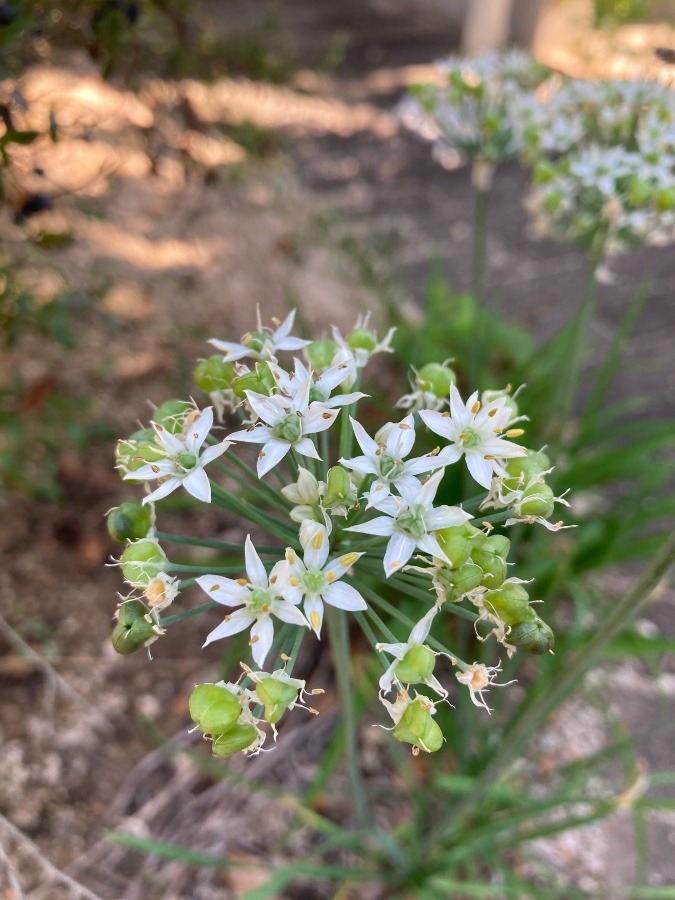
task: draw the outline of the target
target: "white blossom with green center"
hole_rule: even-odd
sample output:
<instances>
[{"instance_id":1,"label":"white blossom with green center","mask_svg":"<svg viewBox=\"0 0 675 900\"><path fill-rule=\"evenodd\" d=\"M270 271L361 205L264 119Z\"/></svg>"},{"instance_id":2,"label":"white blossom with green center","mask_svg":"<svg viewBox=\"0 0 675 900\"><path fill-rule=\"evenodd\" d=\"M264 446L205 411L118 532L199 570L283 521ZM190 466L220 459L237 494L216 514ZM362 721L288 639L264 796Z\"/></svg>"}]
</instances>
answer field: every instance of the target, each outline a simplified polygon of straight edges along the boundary
<instances>
[{"instance_id":1,"label":"white blossom with green center","mask_svg":"<svg viewBox=\"0 0 675 900\"><path fill-rule=\"evenodd\" d=\"M298 385L296 392L288 396L280 392L268 397L246 390L247 401L264 425L259 423L228 436L231 441L263 444L257 463L257 476L262 477L278 464L292 448L301 455L320 460L311 435L324 431L332 425L339 413L338 409L330 409L319 401L310 402L310 392L312 385L312 377L310 373L305 381Z\"/></svg>"},{"instance_id":2,"label":"white blossom with green center","mask_svg":"<svg viewBox=\"0 0 675 900\"><path fill-rule=\"evenodd\" d=\"M420 482L415 476L444 466L443 460L439 460L438 454L431 454L403 461L412 449L415 440L414 417L411 413L398 423L388 423L371 438L360 423L350 418L355 437L364 455L349 459L340 459L340 463L350 469L364 476L373 475L375 479L366 495L368 509L389 496L392 487L399 489L404 484L413 491L419 490Z\"/></svg>"},{"instance_id":3,"label":"white blossom with green center","mask_svg":"<svg viewBox=\"0 0 675 900\"><path fill-rule=\"evenodd\" d=\"M256 331L246 334L239 343L211 339L209 343L225 354L224 361L231 362L244 358L250 358L258 360L276 360L276 353L280 350L292 351L301 349L311 342L290 335L295 320L295 310L292 310L274 331L264 328L260 321L260 316L258 311L258 326Z\"/></svg>"},{"instance_id":4,"label":"white blossom with green center","mask_svg":"<svg viewBox=\"0 0 675 900\"><path fill-rule=\"evenodd\" d=\"M274 636L273 615L284 622L307 627L309 622L295 604L281 595L281 586L286 582L285 571L288 564L283 560L277 562L268 575L257 553L249 536L246 537L245 554L247 578L237 580L207 574L196 579L197 583L211 599L226 606L241 608L226 616L224 621L209 633L204 643L204 647L216 640L238 633L251 627L252 656L257 665L262 666L272 644Z\"/></svg>"},{"instance_id":5,"label":"white blossom with green center","mask_svg":"<svg viewBox=\"0 0 675 900\"><path fill-rule=\"evenodd\" d=\"M161 499L182 485L191 495L204 502L211 503L211 487L203 467L220 456L230 447L229 441L223 441L218 444L208 447L200 454L201 448L213 425L213 412L210 406L200 413L196 411L187 416L183 434L172 434L160 424L153 423L159 448L167 457L147 464L125 475L125 479L140 480L161 479L160 486L143 499L144 504Z\"/></svg>"},{"instance_id":6,"label":"white blossom with green center","mask_svg":"<svg viewBox=\"0 0 675 900\"><path fill-rule=\"evenodd\" d=\"M450 413L443 413L426 410L420 411L419 415L430 430L451 442L448 446L442 449L440 456L446 465L456 462L465 454L467 466L473 478L485 488L490 489L493 474L504 474L500 461L507 458L524 455L526 449L505 439L523 434L521 429L508 430L511 411L504 396L482 405L478 398L478 392L474 392L465 404L454 383L450 388Z\"/></svg>"},{"instance_id":7,"label":"white blossom with green center","mask_svg":"<svg viewBox=\"0 0 675 900\"><path fill-rule=\"evenodd\" d=\"M447 697L447 692L433 674L436 654L425 643L435 617L439 610L439 606L435 605L412 629L407 642L395 643L378 643L375 649L393 656L394 660L379 680L380 691L386 694L390 691L393 683L397 682L401 688L406 671L413 671L417 677L414 683L425 683L443 697Z\"/></svg>"},{"instance_id":8,"label":"white blossom with green center","mask_svg":"<svg viewBox=\"0 0 675 900\"><path fill-rule=\"evenodd\" d=\"M399 486L401 497L391 495L374 504L374 508L386 514L359 525L351 526L344 530L381 536L388 536L389 540L383 562L386 578L401 569L408 561L416 548L451 565L435 536L435 532L446 527L463 524L471 519L471 515L457 507L444 505L434 508L433 504L443 473L441 469L424 483L416 482L416 487L404 484Z\"/></svg>"},{"instance_id":9,"label":"white blossom with green center","mask_svg":"<svg viewBox=\"0 0 675 900\"><path fill-rule=\"evenodd\" d=\"M303 609L312 629L320 637L325 603L347 611L365 610L368 606L360 593L352 586L341 581L342 576L365 554L358 552L350 552L328 561L329 547L329 534L324 525L306 519L299 534L304 553L302 561L292 548L285 551L288 567L284 573L283 594L296 607L304 598Z\"/></svg>"}]
</instances>

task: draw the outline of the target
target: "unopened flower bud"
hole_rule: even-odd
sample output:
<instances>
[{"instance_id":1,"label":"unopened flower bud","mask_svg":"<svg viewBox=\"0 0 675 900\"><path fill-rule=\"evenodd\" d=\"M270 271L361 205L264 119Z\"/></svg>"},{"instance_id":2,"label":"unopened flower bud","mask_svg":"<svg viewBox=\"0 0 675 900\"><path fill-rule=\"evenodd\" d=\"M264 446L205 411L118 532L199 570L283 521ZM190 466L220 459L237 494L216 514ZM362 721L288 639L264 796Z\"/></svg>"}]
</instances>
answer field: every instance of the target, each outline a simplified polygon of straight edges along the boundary
<instances>
[{"instance_id":1,"label":"unopened flower bud","mask_svg":"<svg viewBox=\"0 0 675 900\"><path fill-rule=\"evenodd\" d=\"M520 622L512 626L508 636L508 642L530 653L537 654L542 654L552 649L554 644L554 634L552 630L542 619L535 615L532 619Z\"/></svg>"},{"instance_id":2,"label":"unopened flower bud","mask_svg":"<svg viewBox=\"0 0 675 900\"><path fill-rule=\"evenodd\" d=\"M322 372L329 368L337 351L338 345L334 340L318 340L312 342L304 349L308 360L315 372Z\"/></svg>"},{"instance_id":3,"label":"unopened flower bud","mask_svg":"<svg viewBox=\"0 0 675 900\"><path fill-rule=\"evenodd\" d=\"M122 570L124 577L131 585L147 588L151 581L161 572L165 571L169 561L157 540L146 538L129 544L123 553L120 559Z\"/></svg>"},{"instance_id":4,"label":"unopened flower bud","mask_svg":"<svg viewBox=\"0 0 675 900\"><path fill-rule=\"evenodd\" d=\"M431 393L438 398L446 398L449 393L451 385L456 382L456 376L453 370L447 365L433 362L428 363L421 367L417 374L416 381L418 388L423 391Z\"/></svg>"},{"instance_id":5,"label":"unopened flower bud","mask_svg":"<svg viewBox=\"0 0 675 900\"><path fill-rule=\"evenodd\" d=\"M107 517L107 529L112 538L121 542L138 540L146 536L152 525L152 514L150 508L138 502L126 501L110 511Z\"/></svg>"},{"instance_id":6,"label":"unopened flower bud","mask_svg":"<svg viewBox=\"0 0 675 900\"><path fill-rule=\"evenodd\" d=\"M160 405L154 412L152 418L153 422L160 425L167 431L172 434L178 434L182 432L186 418L193 409L193 407L189 402L177 399L171 399Z\"/></svg>"},{"instance_id":7,"label":"unopened flower bud","mask_svg":"<svg viewBox=\"0 0 675 900\"><path fill-rule=\"evenodd\" d=\"M201 684L194 688L189 699L189 708L190 716L203 733L215 735L220 735L232 729L236 724L241 712L241 706L237 697L224 686L215 684Z\"/></svg>"},{"instance_id":8,"label":"unopened flower bud","mask_svg":"<svg viewBox=\"0 0 675 900\"><path fill-rule=\"evenodd\" d=\"M343 467L338 465L330 468L327 475L326 488L324 493L323 504L328 510L338 506L354 507L358 501L358 497L353 485L349 474Z\"/></svg>"},{"instance_id":9,"label":"unopened flower bud","mask_svg":"<svg viewBox=\"0 0 675 900\"><path fill-rule=\"evenodd\" d=\"M213 754L219 757L225 758L247 749L259 739L259 735L257 730L253 724L247 723L244 723L235 725L225 733L220 735L214 739L212 746Z\"/></svg>"},{"instance_id":10,"label":"unopened flower bud","mask_svg":"<svg viewBox=\"0 0 675 900\"><path fill-rule=\"evenodd\" d=\"M264 718L269 724L276 724L290 704L295 703L298 693L298 688L292 684L272 677L260 679L256 685L256 693L265 707Z\"/></svg>"},{"instance_id":11,"label":"unopened flower bud","mask_svg":"<svg viewBox=\"0 0 675 900\"><path fill-rule=\"evenodd\" d=\"M193 374L193 380L199 388L207 393L229 389L236 374L234 363L226 362L221 355L213 355L198 362Z\"/></svg>"},{"instance_id":12,"label":"unopened flower bud","mask_svg":"<svg viewBox=\"0 0 675 900\"><path fill-rule=\"evenodd\" d=\"M347 338L347 343L352 350L363 349L370 353L376 348L378 341L375 333L365 328L357 328L350 332Z\"/></svg>"},{"instance_id":13,"label":"unopened flower bud","mask_svg":"<svg viewBox=\"0 0 675 900\"><path fill-rule=\"evenodd\" d=\"M436 654L426 645L419 644L410 647L395 669L396 678L403 684L415 684L425 682L433 673L436 662Z\"/></svg>"},{"instance_id":14,"label":"unopened flower bud","mask_svg":"<svg viewBox=\"0 0 675 900\"><path fill-rule=\"evenodd\" d=\"M159 632L146 618L147 610L139 600L131 600L122 604L117 611L117 621L113 629L111 638L114 649L122 655L128 655L133 653L155 639Z\"/></svg>"},{"instance_id":15,"label":"unopened flower bud","mask_svg":"<svg viewBox=\"0 0 675 900\"><path fill-rule=\"evenodd\" d=\"M432 716L433 704L424 697L420 696L409 703L393 730L394 737L399 741L412 744L414 748L428 752L434 752L440 749L444 739L440 728Z\"/></svg>"},{"instance_id":16,"label":"unopened flower bud","mask_svg":"<svg viewBox=\"0 0 675 900\"><path fill-rule=\"evenodd\" d=\"M534 612L530 609L528 592L520 584L512 582L506 582L501 587L486 594L483 601L486 609L508 625L513 625L527 620L533 616Z\"/></svg>"},{"instance_id":17,"label":"unopened flower bud","mask_svg":"<svg viewBox=\"0 0 675 900\"><path fill-rule=\"evenodd\" d=\"M524 491L518 505L518 510L521 515L526 516L535 516L546 519L552 514L554 507L554 494L550 487L544 483L534 483Z\"/></svg>"}]
</instances>

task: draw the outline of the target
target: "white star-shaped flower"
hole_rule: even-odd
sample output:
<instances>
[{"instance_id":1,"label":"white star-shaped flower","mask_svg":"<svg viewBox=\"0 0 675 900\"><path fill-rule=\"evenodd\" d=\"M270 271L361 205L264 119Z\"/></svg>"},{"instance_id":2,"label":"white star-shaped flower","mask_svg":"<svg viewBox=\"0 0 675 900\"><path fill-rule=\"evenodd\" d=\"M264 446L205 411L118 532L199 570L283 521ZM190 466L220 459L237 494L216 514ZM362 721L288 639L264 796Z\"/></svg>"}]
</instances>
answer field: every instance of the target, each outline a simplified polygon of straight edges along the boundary
<instances>
[{"instance_id":1,"label":"white star-shaped flower","mask_svg":"<svg viewBox=\"0 0 675 900\"><path fill-rule=\"evenodd\" d=\"M287 623L308 627L308 622L298 607L280 595L280 585L286 580L283 576L287 565L285 560L279 561L268 575L248 535L245 544L245 555L247 579L236 580L212 575L201 576L195 580L211 599L226 606L241 608L226 616L224 621L207 636L203 646L221 638L241 632L251 627L251 641L253 658L257 665L262 666L272 644L274 636L273 616Z\"/></svg>"},{"instance_id":2,"label":"white star-shaped flower","mask_svg":"<svg viewBox=\"0 0 675 900\"><path fill-rule=\"evenodd\" d=\"M500 671L501 663L494 667L490 667L477 663L463 667L463 671L456 673L456 677L459 682L469 688L471 700L474 705L486 709L489 714L491 711L482 694L491 686L506 686L514 682L500 683L494 681Z\"/></svg>"},{"instance_id":3,"label":"white star-shaped flower","mask_svg":"<svg viewBox=\"0 0 675 900\"><path fill-rule=\"evenodd\" d=\"M433 532L450 526L463 524L471 519L471 515L459 508L445 505L434 508L433 502L443 474L442 470L433 475L424 483L414 487L404 484L399 485L400 497L391 495L375 504L375 508L386 514L362 524L348 527L344 530L381 536L389 536L389 540L383 562L386 578L397 571L407 563L416 548L451 565Z\"/></svg>"},{"instance_id":4,"label":"white star-shaped flower","mask_svg":"<svg viewBox=\"0 0 675 900\"><path fill-rule=\"evenodd\" d=\"M347 460L340 459L341 464L363 475L374 475L375 479L367 495L367 509L389 496L392 485L400 491L401 486L405 485L412 491L418 491L421 483L415 476L444 466L437 453L403 461L412 449L415 440L414 417L411 413L398 423L388 423L377 432L374 439L369 436L361 424L354 419L350 418L355 437L364 455Z\"/></svg>"},{"instance_id":5,"label":"white star-shaped flower","mask_svg":"<svg viewBox=\"0 0 675 900\"><path fill-rule=\"evenodd\" d=\"M295 320L295 310L292 310L274 332L263 327L258 312L258 330L247 334L242 339L242 343L237 343L211 339L209 343L225 354L225 361L232 362L246 357L258 360L276 360L276 352L281 350L292 351L301 349L310 343L310 341L294 337L290 335Z\"/></svg>"},{"instance_id":6,"label":"white star-shaped flower","mask_svg":"<svg viewBox=\"0 0 675 900\"><path fill-rule=\"evenodd\" d=\"M526 452L524 448L504 439L521 435L522 429L508 429L511 412L503 396L483 405L478 401L478 392L473 392L465 405L454 383L450 389L450 414L421 410L419 415L431 431L451 442L439 455L445 465L456 462L465 454L467 466L473 478L486 489L490 489L493 473L504 474L498 460L522 455Z\"/></svg>"},{"instance_id":7,"label":"white star-shaped flower","mask_svg":"<svg viewBox=\"0 0 675 900\"><path fill-rule=\"evenodd\" d=\"M211 502L211 487L203 467L220 456L230 447L230 442L225 440L215 445L207 447L200 455L200 450L213 425L213 410L209 406L200 413L196 411L188 416L183 434L172 434L160 424L152 422L160 449L166 454L166 458L153 462L125 475L125 479L140 480L162 479L159 487L143 499L144 504L161 499L182 485L192 496L207 503Z\"/></svg>"},{"instance_id":8,"label":"white star-shaped flower","mask_svg":"<svg viewBox=\"0 0 675 900\"><path fill-rule=\"evenodd\" d=\"M268 397L251 391L246 391L248 403L263 424L258 423L229 436L229 440L263 444L257 463L257 476L262 477L281 461L292 447L301 455L320 460L310 435L326 430L332 425L339 413L338 409L330 409L324 404L317 401L309 402L312 379L310 374L291 397L280 393Z\"/></svg>"},{"instance_id":9,"label":"white star-shaped flower","mask_svg":"<svg viewBox=\"0 0 675 900\"><path fill-rule=\"evenodd\" d=\"M346 394L339 394L331 397L332 391L349 379L353 372L354 367L347 362L337 363L316 377L299 359L294 358L294 371L292 375L277 367L272 368L272 373L282 394L291 396L299 392L306 381L310 378L310 399L321 403L328 408L334 408L352 404L368 395L358 391Z\"/></svg>"},{"instance_id":10,"label":"white star-shaped flower","mask_svg":"<svg viewBox=\"0 0 675 900\"><path fill-rule=\"evenodd\" d=\"M328 561L329 545L328 531L324 525L306 519L300 530L300 538L304 553L303 560L290 548L286 550L287 569L284 575L283 594L292 604L297 605L304 599L303 608L313 630L320 637L325 603L347 611L365 610L368 606L360 593L352 586L340 581L343 575L356 563L363 553L351 552Z\"/></svg>"}]
</instances>

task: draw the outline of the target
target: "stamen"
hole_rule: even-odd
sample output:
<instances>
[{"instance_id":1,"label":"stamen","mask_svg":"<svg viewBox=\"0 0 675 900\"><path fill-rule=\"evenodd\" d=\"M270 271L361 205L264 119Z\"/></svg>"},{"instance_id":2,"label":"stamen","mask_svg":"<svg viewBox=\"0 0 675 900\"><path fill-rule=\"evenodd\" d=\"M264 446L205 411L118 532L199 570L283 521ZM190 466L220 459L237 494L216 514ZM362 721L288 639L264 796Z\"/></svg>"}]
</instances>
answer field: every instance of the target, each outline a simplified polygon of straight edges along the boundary
<instances>
[{"instance_id":1,"label":"stamen","mask_svg":"<svg viewBox=\"0 0 675 900\"><path fill-rule=\"evenodd\" d=\"M236 580L238 585L242 586L246 586L248 583L247 579L242 577Z\"/></svg>"},{"instance_id":2,"label":"stamen","mask_svg":"<svg viewBox=\"0 0 675 900\"><path fill-rule=\"evenodd\" d=\"M496 407L489 410L488 415L488 417L494 417L496 414L498 410Z\"/></svg>"},{"instance_id":3,"label":"stamen","mask_svg":"<svg viewBox=\"0 0 675 900\"><path fill-rule=\"evenodd\" d=\"M519 437L524 434L524 430L519 428L511 429L506 431L506 437L510 438Z\"/></svg>"},{"instance_id":4,"label":"stamen","mask_svg":"<svg viewBox=\"0 0 675 900\"><path fill-rule=\"evenodd\" d=\"M476 400L474 404L472 405L471 410L472 414L476 414L480 411L481 405L480 401Z\"/></svg>"},{"instance_id":5,"label":"stamen","mask_svg":"<svg viewBox=\"0 0 675 900\"><path fill-rule=\"evenodd\" d=\"M353 552L345 555L340 558L340 563L346 567L350 567L357 561L359 557L358 553Z\"/></svg>"},{"instance_id":6,"label":"stamen","mask_svg":"<svg viewBox=\"0 0 675 900\"><path fill-rule=\"evenodd\" d=\"M317 531L312 542L312 547L316 550L320 550L323 544L323 531Z\"/></svg>"},{"instance_id":7,"label":"stamen","mask_svg":"<svg viewBox=\"0 0 675 900\"><path fill-rule=\"evenodd\" d=\"M321 622L319 615L317 611L312 611L310 614L310 622L314 630L319 630Z\"/></svg>"}]
</instances>

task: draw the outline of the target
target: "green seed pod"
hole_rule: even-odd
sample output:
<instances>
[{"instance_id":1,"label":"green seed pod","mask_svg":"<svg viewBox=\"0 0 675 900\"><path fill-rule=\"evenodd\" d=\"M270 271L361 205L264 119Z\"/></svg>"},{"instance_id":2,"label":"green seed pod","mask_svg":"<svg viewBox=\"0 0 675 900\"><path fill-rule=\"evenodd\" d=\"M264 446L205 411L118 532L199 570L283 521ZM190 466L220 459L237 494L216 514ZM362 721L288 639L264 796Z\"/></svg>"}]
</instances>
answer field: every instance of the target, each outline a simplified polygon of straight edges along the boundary
<instances>
[{"instance_id":1,"label":"green seed pod","mask_svg":"<svg viewBox=\"0 0 675 900\"><path fill-rule=\"evenodd\" d=\"M507 559L510 549L510 540L504 535L491 535L485 539L482 548L504 559Z\"/></svg>"},{"instance_id":2,"label":"green seed pod","mask_svg":"<svg viewBox=\"0 0 675 900\"><path fill-rule=\"evenodd\" d=\"M347 336L347 343L351 349L362 349L372 353L378 343L376 334L369 330L361 328L355 329Z\"/></svg>"},{"instance_id":3,"label":"green seed pod","mask_svg":"<svg viewBox=\"0 0 675 900\"><path fill-rule=\"evenodd\" d=\"M324 508L331 509L337 506L345 505L349 507L355 506L358 501L358 496L351 481L349 474L342 466L338 465L330 468L327 474L326 487L323 499Z\"/></svg>"},{"instance_id":4,"label":"green seed pod","mask_svg":"<svg viewBox=\"0 0 675 900\"><path fill-rule=\"evenodd\" d=\"M529 619L534 614L529 605L529 595L522 585L515 583L506 583L499 588L486 594L483 601L485 608L496 616L507 625L512 625Z\"/></svg>"},{"instance_id":5,"label":"green seed pod","mask_svg":"<svg viewBox=\"0 0 675 900\"><path fill-rule=\"evenodd\" d=\"M240 375L233 380L232 384L232 388L236 396L243 400L247 397L245 392L249 390L262 395L269 396L272 390L275 385L275 381L269 366L266 362L256 364L254 371Z\"/></svg>"},{"instance_id":6,"label":"green seed pod","mask_svg":"<svg viewBox=\"0 0 675 900\"><path fill-rule=\"evenodd\" d=\"M526 516L535 516L543 518L548 518L552 513L554 509L554 497L553 492L549 486L543 483L535 483L529 487L524 491L521 499L519 505L520 514Z\"/></svg>"},{"instance_id":7,"label":"green seed pod","mask_svg":"<svg viewBox=\"0 0 675 900\"><path fill-rule=\"evenodd\" d=\"M193 372L193 379L196 385L202 390L209 393L230 388L236 373L234 364L226 361L219 355L214 355L199 361Z\"/></svg>"},{"instance_id":8,"label":"green seed pod","mask_svg":"<svg viewBox=\"0 0 675 900\"><path fill-rule=\"evenodd\" d=\"M214 755L223 758L228 757L246 749L252 745L258 737L258 733L254 725L250 724L236 724L225 733L217 736L213 742L212 748Z\"/></svg>"},{"instance_id":9,"label":"green seed pod","mask_svg":"<svg viewBox=\"0 0 675 900\"><path fill-rule=\"evenodd\" d=\"M220 735L232 729L236 724L241 712L241 706L236 696L223 686L214 684L201 684L194 688L189 699L189 709L190 715L201 731L207 734Z\"/></svg>"},{"instance_id":10,"label":"green seed pod","mask_svg":"<svg viewBox=\"0 0 675 900\"><path fill-rule=\"evenodd\" d=\"M552 630L542 619L535 615L534 618L514 624L511 629L507 638L508 642L530 653L537 654L542 654L552 649L554 644L554 634Z\"/></svg>"},{"instance_id":11,"label":"green seed pod","mask_svg":"<svg viewBox=\"0 0 675 900\"><path fill-rule=\"evenodd\" d=\"M255 353L260 353L269 339L269 335L264 332L252 332L245 335L242 340L242 344L248 348L251 351Z\"/></svg>"},{"instance_id":12,"label":"green seed pod","mask_svg":"<svg viewBox=\"0 0 675 900\"><path fill-rule=\"evenodd\" d=\"M182 432L185 420L188 414L192 411L193 407L189 402L176 399L171 399L161 404L155 411L152 417L152 421L161 425L167 431L172 434L178 434Z\"/></svg>"},{"instance_id":13,"label":"green seed pod","mask_svg":"<svg viewBox=\"0 0 675 900\"><path fill-rule=\"evenodd\" d=\"M122 655L129 655L146 645L149 641L157 637L157 632L151 623L144 619L148 611L144 605L138 600L131 600L122 604L117 611L117 621L113 629L111 638L114 649Z\"/></svg>"},{"instance_id":14,"label":"green seed pod","mask_svg":"<svg viewBox=\"0 0 675 900\"><path fill-rule=\"evenodd\" d=\"M143 429L136 432L129 438L118 441L115 452L116 462L118 466L130 471L134 471L149 462L155 462L165 457L165 454L155 440L155 433L153 429Z\"/></svg>"},{"instance_id":15,"label":"green seed pod","mask_svg":"<svg viewBox=\"0 0 675 900\"><path fill-rule=\"evenodd\" d=\"M256 693L265 707L264 718L269 724L276 724L280 719L290 704L295 702L299 690L293 685L274 678L270 677L263 679L256 684Z\"/></svg>"},{"instance_id":16,"label":"green seed pod","mask_svg":"<svg viewBox=\"0 0 675 900\"><path fill-rule=\"evenodd\" d=\"M484 572L480 566L472 562L467 562L452 573L453 587L460 595L472 590L481 585L484 577Z\"/></svg>"},{"instance_id":17,"label":"green seed pod","mask_svg":"<svg viewBox=\"0 0 675 900\"><path fill-rule=\"evenodd\" d=\"M317 372L322 372L329 368L336 353L338 348L337 342L330 340L316 340L305 347L305 352L308 360L313 369Z\"/></svg>"},{"instance_id":18,"label":"green seed pod","mask_svg":"<svg viewBox=\"0 0 675 900\"><path fill-rule=\"evenodd\" d=\"M126 501L110 511L107 517L107 529L112 538L121 542L138 540L144 538L152 526L152 516L150 508L138 502Z\"/></svg>"},{"instance_id":19,"label":"green seed pod","mask_svg":"<svg viewBox=\"0 0 675 900\"><path fill-rule=\"evenodd\" d=\"M131 584L135 586L146 588L159 573L166 570L168 560L159 543L152 539L146 538L129 544L123 553L120 559L123 574L125 579Z\"/></svg>"},{"instance_id":20,"label":"green seed pod","mask_svg":"<svg viewBox=\"0 0 675 900\"><path fill-rule=\"evenodd\" d=\"M453 568L457 568L467 561L471 555L474 544L470 534L468 534L464 526L452 526L439 530L436 535L439 544L441 548L451 562Z\"/></svg>"},{"instance_id":21,"label":"green seed pod","mask_svg":"<svg viewBox=\"0 0 675 900\"><path fill-rule=\"evenodd\" d=\"M478 565L483 570L484 576L481 583L491 589L500 587L506 578L507 569L505 560L501 557L482 548L477 548L472 553L472 561Z\"/></svg>"},{"instance_id":22,"label":"green seed pod","mask_svg":"<svg viewBox=\"0 0 675 900\"><path fill-rule=\"evenodd\" d=\"M511 420L515 419L519 414L519 411L517 403L513 396L508 391L502 390L489 390L482 393L481 400L484 405L500 398L504 398L504 407L509 410Z\"/></svg>"},{"instance_id":23,"label":"green seed pod","mask_svg":"<svg viewBox=\"0 0 675 900\"><path fill-rule=\"evenodd\" d=\"M431 393L438 398L446 398L449 393L451 385L456 382L456 376L453 370L446 365L432 362L424 365L417 373L416 382L419 389L425 392Z\"/></svg>"},{"instance_id":24,"label":"green seed pod","mask_svg":"<svg viewBox=\"0 0 675 900\"><path fill-rule=\"evenodd\" d=\"M441 748L443 741L443 736L440 728L433 718L431 712L430 703L423 697L418 697L410 703L403 713L399 721L393 729L393 735L399 741L411 744L415 747L426 752L435 752Z\"/></svg>"},{"instance_id":25,"label":"green seed pod","mask_svg":"<svg viewBox=\"0 0 675 900\"><path fill-rule=\"evenodd\" d=\"M544 452L528 450L526 455L509 459L505 467L508 477L504 479L505 486L512 490L526 485L543 472L550 468L550 460Z\"/></svg>"},{"instance_id":26,"label":"green seed pod","mask_svg":"<svg viewBox=\"0 0 675 900\"><path fill-rule=\"evenodd\" d=\"M420 644L410 647L395 669L396 678L403 684L415 684L425 682L433 673L436 662L436 657L434 653L429 647Z\"/></svg>"}]
</instances>

